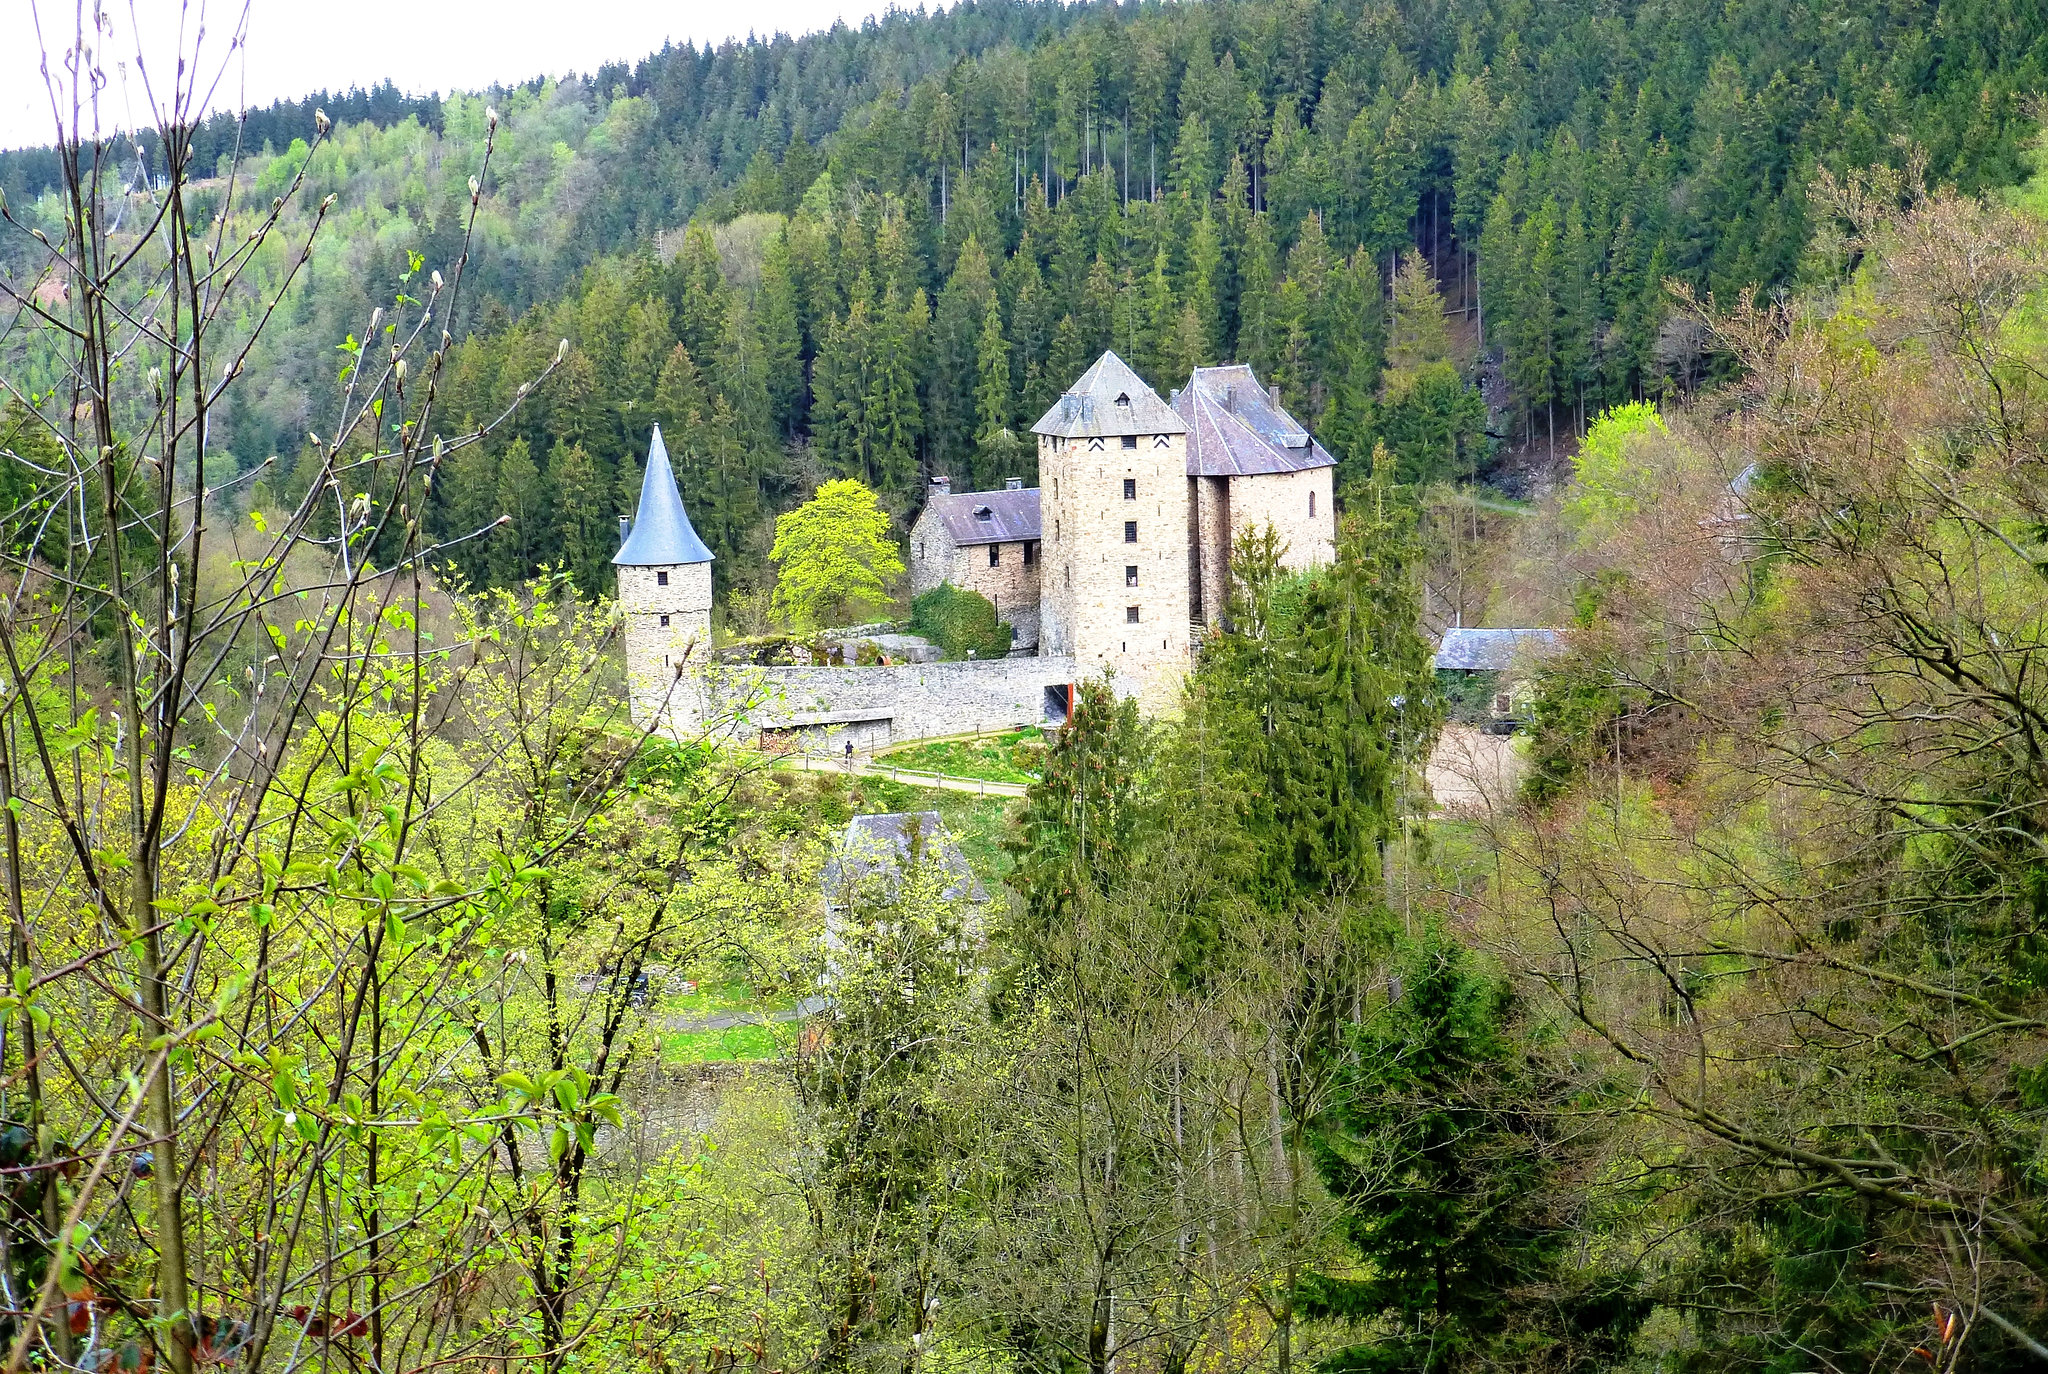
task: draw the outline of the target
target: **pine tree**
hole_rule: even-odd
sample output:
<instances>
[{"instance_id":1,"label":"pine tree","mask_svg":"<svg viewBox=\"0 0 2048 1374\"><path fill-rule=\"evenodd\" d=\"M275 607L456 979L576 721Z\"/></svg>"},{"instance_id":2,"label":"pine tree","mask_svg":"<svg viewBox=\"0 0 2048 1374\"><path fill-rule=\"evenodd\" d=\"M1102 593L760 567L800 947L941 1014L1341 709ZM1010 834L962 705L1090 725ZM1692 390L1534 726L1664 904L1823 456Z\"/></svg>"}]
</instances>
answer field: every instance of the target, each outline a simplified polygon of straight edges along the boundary
<instances>
[{"instance_id":1,"label":"pine tree","mask_svg":"<svg viewBox=\"0 0 2048 1374\"><path fill-rule=\"evenodd\" d=\"M528 442L523 437L510 443L497 462L496 504L500 515L510 517L510 522L490 539L489 582L496 587L515 587L532 575L544 554L550 531L548 504L538 467L533 462Z\"/></svg>"},{"instance_id":2,"label":"pine tree","mask_svg":"<svg viewBox=\"0 0 2048 1374\"><path fill-rule=\"evenodd\" d=\"M1238 361L1249 363L1262 377L1275 371L1285 339L1278 313L1275 249L1267 216L1261 211L1250 218L1240 264L1241 287L1238 306L1239 328L1235 352Z\"/></svg>"},{"instance_id":3,"label":"pine tree","mask_svg":"<svg viewBox=\"0 0 2048 1374\"><path fill-rule=\"evenodd\" d=\"M1009 945L1025 969L1035 967L1074 908L1088 894L1104 895L1128 873L1138 836L1137 775L1146 742L1134 699L1120 695L1108 681L1100 678L1080 682L1067 719L1046 752L1038 782L1031 785L1008 847L1016 862L1007 880L1022 898Z\"/></svg>"},{"instance_id":4,"label":"pine tree","mask_svg":"<svg viewBox=\"0 0 2048 1374\"><path fill-rule=\"evenodd\" d=\"M1012 395L1009 348L1003 336L999 306L992 296L985 310L982 329L977 342L976 385L977 414L975 484L992 488L1011 476L1023 477L1028 450L1010 424L1016 408Z\"/></svg>"},{"instance_id":5,"label":"pine tree","mask_svg":"<svg viewBox=\"0 0 2048 1374\"><path fill-rule=\"evenodd\" d=\"M717 393L729 404L742 441L751 446L769 444L774 433L773 405L770 394L768 372L756 317L744 300L734 299L730 304L712 372Z\"/></svg>"},{"instance_id":6,"label":"pine tree","mask_svg":"<svg viewBox=\"0 0 2048 1374\"><path fill-rule=\"evenodd\" d=\"M1324 1369L1377 1374L1419 1374L1488 1367L1522 1349L1541 1348L1595 1368L1619 1355L1651 1306L1628 1277L1575 1250L1568 1178L1586 1153L1582 1131L1567 1135L1554 1124L1567 1109L1564 1083L1546 1076L1518 1040L1518 1013L1506 981L1479 971L1474 957L1434 920L1402 952L1383 1004L1359 1023L1341 1060L1333 1102L1313 1130L1314 1157L1329 1189L1345 1206L1344 1238L1359 1257L1361 1277L1308 1276L1303 1285L1306 1314L1377 1328L1378 1334L1327 1359Z\"/></svg>"},{"instance_id":7,"label":"pine tree","mask_svg":"<svg viewBox=\"0 0 2048 1374\"><path fill-rule=\"evenodd\" d=\"M485 586L490 576L490 551L494 535L478 533L489 528L497 519L497 462L483 442L472 442L449 453L435 474L436 508L439 514L437 538L458 541L448 557L459 574L470 586Z\"/></svg>"},{"instance_id":8,"label":"pine tree","mask_svg":"<svg viewBox=\"0 0 2048 1374\"><path fill-rule=\"evenodd\" d=\"M978 239L970 237L963 246L953 272L940 295L932 323L932 368L930 374L930 449L934 470L967 478L977 443L980 335L989 310L995 303L995 292L987 258Z\"/></svg>"},{"instance_id":9,"label":"pine tree","mask_svg":"<svg viewBox=\"0 0 2048 1374\"><path fill-rule=\"evenodd\" d=\"M785 229L764 259L757 316L762 365L775 435L785 439L793 437L803 425L806 393L802 353L803 341L799 289L792 266L788 234Z\"/></svg>"},{"instance_id":10,"label":"pine tree","mask_svg":"<svg viewBox=\"0 0 2048 1374\"><path fill-rule=\"evenodd\" d=\"M1485 425L1485 408L1476 388L1463 381L1452 359L1450 336L1441 298L1425 258L1412 248L1404 259L1396 281L1387 357L1377 422L1380 435L1398 459L1401 480L1419 484L1441 479L1471 477L1472 450Z\"/></svg>"},{"instance_id":11,"label":"pine tree","mask_svg":"<svg viewBox=\"0 0 2048 1374\"><path fill-rule=\"evenodd\" d=\"M680 342L696 357L710 357L724 335L728 300L717 251L708 227L704 223L693 221L686 231L682 248L667 273L667 288L674 329Z\"/></svg>"},{"instance_id":12,"label":"pine tree","mask_svg":"<svg viewBox=\"0 0 2048 1374\"><path fill-rule=\"evenodd\" d=\"M553 537L559 563L570 572L578 589L590 596L609 590L610 558L617 548L617 510L614 503L614 484L606 480L594 458L580 445L557 443L548 456L546 487L554 519Z\"/></svg>"}]
</instances>

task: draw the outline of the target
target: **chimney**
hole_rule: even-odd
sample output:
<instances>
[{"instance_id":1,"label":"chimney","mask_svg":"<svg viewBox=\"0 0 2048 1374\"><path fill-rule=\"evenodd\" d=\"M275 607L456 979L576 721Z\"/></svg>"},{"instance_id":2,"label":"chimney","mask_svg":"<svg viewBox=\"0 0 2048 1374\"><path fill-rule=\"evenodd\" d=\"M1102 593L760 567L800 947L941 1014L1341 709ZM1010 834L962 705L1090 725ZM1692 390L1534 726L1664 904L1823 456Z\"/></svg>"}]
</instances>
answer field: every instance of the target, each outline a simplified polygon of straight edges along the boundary
<instances>
[{"instance_id":1,"label":"chimney","mask_svg":"<svg viewBox=\"0 0 2048 1374\"><path fill-rule=\"evenodd\" d=\"M1177 407L1178 402L1182 392L1180 388L1175 388L1170 391L1169 404L1170 407Z\"/></svg>"},{"instance_id":2,"label":"chimney","mask_svg":"<svg viewBox=\"0 0 2048 1374\"><path fill-rule=\"evenodd\" d=\"M1276 411L1282 409L1280 394L1280 390L1276 383L1267 387L1270 404Z\"/></svg>"},{"instance_id":3,"label":"chimney","mask_svg":"<svg viewBox=\"0 0 2048 1374\"><path fill-rule=\"evenodd\" d=\"M943 496L951 494L950 476L934 476L930 482L930 495Z\"/></svg>"},{"instance_id":4,"label":"chimney","mask_svg":"<svg viewBox=\"0 0 2048 1374\"><path fill-rule=\"evenodd\" d=\"M1022 479L1018 477L1005 478L1005 490L1015 491L1021 490L1023 486Z\"/></svg>"},{"instance_id":5,"label":"chimney","mask_svg":"<svg viewBox=\"0 0 2048 1374\"><path fill-rule=\"evenodd\" d=\"M622 514L618 518L620 545L625 543L629 536L631 528L631 517Z\"/></svg>"}]
</instances>

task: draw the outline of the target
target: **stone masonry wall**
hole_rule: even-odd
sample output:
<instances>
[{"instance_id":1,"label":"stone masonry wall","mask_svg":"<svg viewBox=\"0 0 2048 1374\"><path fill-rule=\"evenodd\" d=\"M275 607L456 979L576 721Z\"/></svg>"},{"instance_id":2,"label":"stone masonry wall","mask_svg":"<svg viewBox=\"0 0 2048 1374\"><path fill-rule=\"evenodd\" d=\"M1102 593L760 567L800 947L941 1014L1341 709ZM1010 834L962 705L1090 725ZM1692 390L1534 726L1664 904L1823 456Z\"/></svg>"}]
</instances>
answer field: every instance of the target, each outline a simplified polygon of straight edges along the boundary
<instances>
[{"instance_id":1,"label":"stone masonry wall","mask_svg":"<svg viewBox=\"0 0 2048 1374\"><path fill-rule=\"evenodd\" d=\"M1175 709L1189 665L1188 507L1185 437L1177 435L1140 435L1135 449L1122 449L1119 438L1056 440L1040 435L1041 498L1046 512L1041 604L1043 649L1072 655L1085 677L1113 669L1118 686L1151 714ZM1137 542L1126 543L1126 521L1136 521ZM1126 479L1134 481L1133 496L1124 496Z\"/></svg>"},{"instance_id":2,"label":"stone masonry wall","mask_svg":"<svg viewBox=\"0 0 2048 1374\"><path fill-rule=\"evenodd\" d=\"M992 601L999 621L1009 621L1015 632L1012 649L1037 648L1040 636L1040 558L1025 565L1025 544L1019 540L997 544L999 563L992 568L988 562L988 544L956 545L936 515L921 515L912 531L911 586L913 596L929 591L944 582L977 592Z\"/></svg>"},{"instance_id":3,"label":"stone masonry wall","mask_svg":"<svg viewBox=\"0 0 2048 1374\"><path fill-rule=\"evenodd\" d=\"M712 572L709 562L664 568L618 565L618 601L624 617L623 639L631 717L638 726L665 715L670 731L686 733L694 728L700 697L692 679L676 680L677 667L707 661L711 643ZM660 586L659 573L667 572L670 585ZM660 624L665 614L670 624Z\"/></svg>"},{"instance_id":4,"label":"stone masonry wall","mask_svg":"<svg viewBox=\"0 0 2048 1374\"><path fill-rule=\"evenodd\" d=\"M1188 479L1190 494L1190 527L1192 575L1199 578L1199 619L1213 630L1221 627L1228 608L1231 531L1230 479L1223 477L1195 477Z\"/></svg>"},{"instance_id":5,"label":"stone masonry wall","mask_svg":"<svg viewBox=\"0 0 2048 1374\"><path fill-rule=\"evenodd\" d=\"M1229 514L1233 535L1272 523L1286 547L1282 565L1295 571L1329 564L1334 558L1335 521L1333 495L1334 467L1323 467L1293 473L1241 476L1230 478Z\"/></svg>"},{"instance_id":6,"label":"stone masonry wall","mask_svg":"<svg viewBox=\"0 0 2048 1374\"><path fill-rule=\"evenodd\" d=\"M869 751L902 741L1041 723L1047 719L1046 687L1073 684L1077 665L1067 657L1021 657L999 660L896 665L881 667L711 667L702 670L706 709L718 715L735 714L734 732L747 739L780 731L808 736L807 744L835 749L851 738L857 750Z\"/></svg>"}]
</instances>

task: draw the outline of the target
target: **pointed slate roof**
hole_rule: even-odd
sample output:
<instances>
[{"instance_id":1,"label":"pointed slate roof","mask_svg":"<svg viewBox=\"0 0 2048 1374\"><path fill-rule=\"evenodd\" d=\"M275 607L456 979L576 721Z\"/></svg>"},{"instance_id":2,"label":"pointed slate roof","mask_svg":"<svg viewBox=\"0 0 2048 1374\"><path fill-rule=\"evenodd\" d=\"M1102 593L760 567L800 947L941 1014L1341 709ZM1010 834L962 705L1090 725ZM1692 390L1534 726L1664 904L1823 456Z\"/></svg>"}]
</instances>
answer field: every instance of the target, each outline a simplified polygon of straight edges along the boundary
<instances>
[{"instance_id":1,"label":"pointed slate roof","mask_svg":"<svg viewBox=\"0 0 2048 1374\"><path fill-rule=\"evenodd\" d=\"M694 530L685 510L658 424L653 431L638 508L629 535L612 561L616 564L636 566L667 566L710 562L714 556Z\"/></svg>"},{"instance_id":2,"label":"pointed slate roof","mask_svg":"<svg viewBox=\"0 0 2048 1374\"><path fill-rule=\"evenodd\" d=\"M1335 460L1272 396L1246 364L1194 369L1187 388L1175 394L1173 405L1190 423L1187 469L1190 476L1229 476L1287 473L1335 465Z\"/></svg>"},{"instance_id":3,"label":"pointed slate roof","mask_svg":"<svg viewBox=\"0 0 2048 1374\"><path fill-rule=\"evenodd\" d=\"M1107 351L1053 405L1032 428L1034 433L1066 438L1185 433L1188 425L1113 351Z\"/></svg>"}]
</instances>

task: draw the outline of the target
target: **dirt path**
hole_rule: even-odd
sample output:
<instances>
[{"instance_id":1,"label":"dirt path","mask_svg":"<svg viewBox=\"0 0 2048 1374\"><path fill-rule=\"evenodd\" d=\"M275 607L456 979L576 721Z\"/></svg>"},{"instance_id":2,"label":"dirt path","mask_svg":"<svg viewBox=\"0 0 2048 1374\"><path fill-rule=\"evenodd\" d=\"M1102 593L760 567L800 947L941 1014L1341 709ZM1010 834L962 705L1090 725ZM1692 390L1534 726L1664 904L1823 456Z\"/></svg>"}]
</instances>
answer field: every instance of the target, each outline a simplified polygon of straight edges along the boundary
<instances>
[{"instance_id":1,"label":"dirt path","mask_svg":"<svg viewBox=\"0 0 2048 1374\"><path fill-rule=\"evenodd\" d=\"M819 772L840 772L854 775L885 778L911 785L989 796L1020 798L1026 794L1026 785L936 774L900 768L857 755L850 758L819 758L805 754L792 754L776 761L775 767L792 771Z\"/></svg>"},{"instance_id":2,"label":"dirt path","mask_svg":"<svg viewBox=\"0 0 2048 1374\"><path fill-rule=\"evenodd\" d=\"M1426 765L1426 782L1440 812L1452 816L1485 815L1511 805L1527 770L1526 760L1516 748L1514 735L1493 735L1471 726L1452 724L1445 726Z\"/></svg>"}]
</instances>

